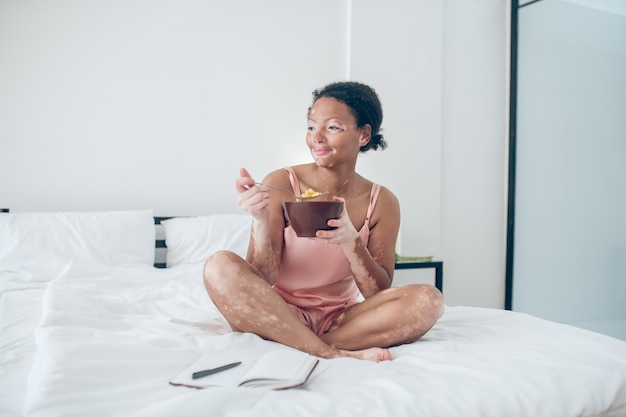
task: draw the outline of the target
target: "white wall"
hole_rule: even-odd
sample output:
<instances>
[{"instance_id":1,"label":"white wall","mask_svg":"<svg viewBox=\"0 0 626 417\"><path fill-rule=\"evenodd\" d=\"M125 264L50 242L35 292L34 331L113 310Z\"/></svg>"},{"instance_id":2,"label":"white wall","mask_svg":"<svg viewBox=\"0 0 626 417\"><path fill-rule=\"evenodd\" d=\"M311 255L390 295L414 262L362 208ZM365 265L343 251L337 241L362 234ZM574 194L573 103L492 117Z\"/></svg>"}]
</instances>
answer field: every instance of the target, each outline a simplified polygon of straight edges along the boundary
<instances>
[{"instance_id":1,"label":"white wall","mask_svg":"<svg viewBox=\"0 0 626 417\"><path fill-rule=\"evenodd\" d=\"M389 148L383 152L371 152L362 156L358 168L381 183L387 185L399 197L402 213L399 251L405 254L442 256L441 240L442 134L442 36L443 10L441 2L432 1L424 2L385 2L377 0L363 1L353 1L351 49L351 78L359 80L365 80L376 88L381 96L384 108L384 134L389 143Z\"/></svg>"},{"instance_id":2,"label":"white wall","mask_svg":"<svg viewBox=\"0 0 626 417\"><path fill-rule=\"evenodd\" d=\"M311 90L329 81L344 77L346 64L346 1L300 2L213 1L159 2L135 0L106 2L96 1L2 2L0 14L0 38L3 64L0 69L3 95L0 101L2 153L2 204L16 210L90 210L152 207L159 214L197 214L237 210L232 187L240 166L246 166L259 178L272 168L307 158L302 141Z\"/></svg>"},{"instance_id":3,"label":"white wall","mask_svg":"<svg viewBox=\"0 0 626 417\"><path fill-rule=\"evenodd\" d=\"M505 247L507 146L508 138L508 95L509 2L498 0L486 0L468 1L457 0L444 2L443 80L442 181L442 251L446 260L445 274L451 277L452 282L446 297L454 299L468 299L477 305L502 307L504 303Z\"/></svg>"},{"instance_id":4,"label":"white wall","mask_svg":"<svg viewBox=\"0 0 626 417\"><path fill-rule=\"evenodd\" d=\"M349 78L369 83L379 91L385 111L384 129L390 149L363 155L357 168L366 176L389 187L400 197L402 207L401 252L408 255L432 255L444 260L446 303L499 307L503 305L504 174L506 141L507 3L501 0L447 1L320 0L315 2L271 0L157 2L136 0L103 2L91 1L14 1L0 2L0 205L13 211L92 210L154 208L156 215L191 215L238 211L232 183L242 165L260 179L272 169L310 160L304 143L305 117L312 90L332 81Z\"/></svg>"}]
</instances>

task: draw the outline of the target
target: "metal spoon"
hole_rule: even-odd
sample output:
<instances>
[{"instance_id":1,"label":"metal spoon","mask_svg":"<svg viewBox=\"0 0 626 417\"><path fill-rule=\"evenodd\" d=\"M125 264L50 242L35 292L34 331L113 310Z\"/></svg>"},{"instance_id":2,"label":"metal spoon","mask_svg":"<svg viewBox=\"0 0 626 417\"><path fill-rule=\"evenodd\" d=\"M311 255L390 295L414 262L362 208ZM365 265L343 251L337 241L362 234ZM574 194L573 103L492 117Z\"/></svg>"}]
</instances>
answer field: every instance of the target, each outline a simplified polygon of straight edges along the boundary
<instances>
[{"instance_id":1,"label":"metal spoon","mask_svg":"<svg viewBox=\"0 0 626 417\"><path fill-rule=\"evenodd\" d=\"M255 182L255 184L259 185L263 185L269 188L273 188L274 189L283 191L289 194L295 198L299 200L308 200L317 198L322 196L323 194L324 193L320 193L317 195L312 196L302 195L303 194L298 195L287 189L279 187L269 185L261 183L262 182Z\"/></svg>"}]
</instances>

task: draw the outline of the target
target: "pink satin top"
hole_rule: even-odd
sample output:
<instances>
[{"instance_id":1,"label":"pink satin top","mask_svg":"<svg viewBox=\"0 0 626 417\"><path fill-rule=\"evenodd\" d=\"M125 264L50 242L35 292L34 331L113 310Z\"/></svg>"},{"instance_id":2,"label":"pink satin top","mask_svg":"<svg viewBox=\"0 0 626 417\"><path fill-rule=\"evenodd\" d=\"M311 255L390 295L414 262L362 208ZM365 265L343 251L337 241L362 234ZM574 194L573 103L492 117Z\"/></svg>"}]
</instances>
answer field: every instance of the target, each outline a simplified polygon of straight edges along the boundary
<instances>
[{"instance_id":1,"label":"pink satin top","mask_svg":"<svg viewBox=\"0 0 626 417\"><path fill-rule=\"evenodd\" d=\"M329 325L328 315L336 315L342 310L351 305L359 302L360 292L355 282L348 262L340 246L321 242L313 238L299 238L289 224L284 230L284 244L280 269L277 279L273 287L288 304L298 307L297 311L306 310L316 310L323 317L318 317L315 321L324 326ZM377 200L380 189L379 184L373 184L370 195L370 202L364 223L358 233L366 246L370 237L369 221ZM298 180L292 168L286 167L295 194L301 193ZM326 329L317 329L319 334Z\"/></svg>"}]
</instances>

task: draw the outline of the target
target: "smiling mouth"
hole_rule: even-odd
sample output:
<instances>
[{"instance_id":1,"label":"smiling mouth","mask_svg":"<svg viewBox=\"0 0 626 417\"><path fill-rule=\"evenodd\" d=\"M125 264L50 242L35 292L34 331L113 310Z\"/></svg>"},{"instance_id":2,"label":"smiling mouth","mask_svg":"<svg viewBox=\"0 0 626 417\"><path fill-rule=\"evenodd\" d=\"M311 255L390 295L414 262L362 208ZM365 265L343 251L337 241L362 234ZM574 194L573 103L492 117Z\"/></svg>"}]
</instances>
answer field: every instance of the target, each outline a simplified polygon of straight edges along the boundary
<instances>
[{"instance_id":1,"label":"smiling mouth","mask_svg":"<svg viewBox=\"0 0 626 417\"><path fill-rule=\"evenodd\" d=\"M329 149L325 148L323 149L316 149L313 151L315 155L323 156L328 154L332 153L332 149Z\"/></svg>"}]
</instances>

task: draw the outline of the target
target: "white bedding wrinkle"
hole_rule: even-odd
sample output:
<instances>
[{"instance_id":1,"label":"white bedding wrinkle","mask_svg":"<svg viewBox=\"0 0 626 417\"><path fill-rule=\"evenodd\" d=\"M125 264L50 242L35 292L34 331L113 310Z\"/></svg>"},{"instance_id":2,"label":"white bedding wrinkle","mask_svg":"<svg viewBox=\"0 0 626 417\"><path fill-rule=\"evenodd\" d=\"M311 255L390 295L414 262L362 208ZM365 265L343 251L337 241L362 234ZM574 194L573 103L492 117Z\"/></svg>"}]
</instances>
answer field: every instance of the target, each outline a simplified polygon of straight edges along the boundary
<instances>
[{"instance_id":1,"label":"white bedding wrinkle","mask_svg":"<svg viewBox=\"0 0 626 417\"><path fill-rule=\"evenodd\" d=\"M4 285L9 277L0 273L0 290L0 416L6 417L21 416L25 400L28 373L31 366L32 358L35 353L35 345L34 332L40 321L41 313L41 300L44 289L42 285L38 288L19 279L19 282L24 284L21 289L16 285ZM9 286L13 290L8 290Z\"/></svg>"},{"instance_id":2,"label":"white bedding wrinkle","mask_svg":"<svg viewBox=\"0 0 626 417\"><path fill-rule=\"evenodd\" d=\"M305 386L284 391L246 388L212 388L201 390L170 386L168 381L206 350L245 349L259 354L276 348L277 344L248 333L231 333L229 326L211 302L202 285L201 265L184 265L162 270L146 267L113 267L73 264L46 288L41 322L36 333L38 349L30 377L24 415L29 417L72 416L256 416L290 417L297 416L402 416L525 417L529 416L580 417L626 415L626 342L598 334L538 319L527 315L492 309L447 306L444 316L424 338L411 344L391 348L394 361L377 363L346 358L321 361Z\"/></svg>"}]
</instances>

